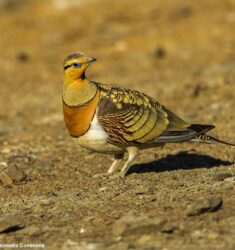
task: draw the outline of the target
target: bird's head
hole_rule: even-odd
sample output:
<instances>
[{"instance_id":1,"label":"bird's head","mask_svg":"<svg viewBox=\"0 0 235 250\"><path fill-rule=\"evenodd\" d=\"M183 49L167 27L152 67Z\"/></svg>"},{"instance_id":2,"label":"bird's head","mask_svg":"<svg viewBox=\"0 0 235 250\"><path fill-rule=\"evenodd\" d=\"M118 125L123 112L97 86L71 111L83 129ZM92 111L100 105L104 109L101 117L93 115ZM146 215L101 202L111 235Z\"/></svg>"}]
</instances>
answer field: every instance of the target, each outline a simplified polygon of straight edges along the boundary
<instances>
[{"instance_id":1,"label":"bird's head","mask_svg":"<svg viewBox=\"0 0 235 250\"><path fill-rule=\"evenodd\" d=\"M82 79L86 78L85 77L85 71L88 66L92 63L96 61L96 59L91 57L89 57L82 53L78 52L76 53L70 54L64 61L63 67L64 65L64 71L65 77L71 80Z\"/></svg>"}]
</instances>

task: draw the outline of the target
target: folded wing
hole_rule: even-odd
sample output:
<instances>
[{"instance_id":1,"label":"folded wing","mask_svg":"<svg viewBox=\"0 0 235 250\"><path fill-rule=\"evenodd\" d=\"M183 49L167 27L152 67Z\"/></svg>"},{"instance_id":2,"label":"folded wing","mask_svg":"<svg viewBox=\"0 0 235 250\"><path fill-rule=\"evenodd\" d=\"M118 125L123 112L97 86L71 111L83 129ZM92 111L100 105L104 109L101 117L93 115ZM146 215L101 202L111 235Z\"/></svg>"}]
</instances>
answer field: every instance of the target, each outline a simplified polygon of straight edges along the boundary
<instances>
[{"instance_id":1,"label":"folded wing","mask_svg":"<svg viewBox=\"0 0 235 250\"><path fill-rule=\"evenodd\" d=\"M170 142L175 142L189 140L198 135L207 131L214 127L210 125L191 125L180 118L160 104L152 98L140 92L116 87L111 87L100 85L101 93L101 98L98 107L98 120L108 135L108 139L110 143L121 145L146 144Z\"/></svg>"}]
</instances>

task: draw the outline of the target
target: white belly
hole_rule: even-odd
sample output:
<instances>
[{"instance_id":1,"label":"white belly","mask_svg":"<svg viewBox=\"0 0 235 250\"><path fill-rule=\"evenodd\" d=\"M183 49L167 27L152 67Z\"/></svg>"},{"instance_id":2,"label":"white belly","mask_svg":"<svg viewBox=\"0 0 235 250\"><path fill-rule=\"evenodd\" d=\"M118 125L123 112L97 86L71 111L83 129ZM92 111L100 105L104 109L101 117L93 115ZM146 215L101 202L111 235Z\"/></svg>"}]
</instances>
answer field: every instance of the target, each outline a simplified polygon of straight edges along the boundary
<instances>
[{"instance_id":1,"label":"white belly","mask_svg":"<svg viewBox=\"0 0 235 250\"><path fill-rule=\"evenodd\" d=\"M113 145L108 142L108 136L100 124L97 118L97 112L96 112L89 129L84 135L76 139L81 146L91 150L103 153L109 153L124 152L125 150L117 146Z\"/></svg>"}]
</instances>

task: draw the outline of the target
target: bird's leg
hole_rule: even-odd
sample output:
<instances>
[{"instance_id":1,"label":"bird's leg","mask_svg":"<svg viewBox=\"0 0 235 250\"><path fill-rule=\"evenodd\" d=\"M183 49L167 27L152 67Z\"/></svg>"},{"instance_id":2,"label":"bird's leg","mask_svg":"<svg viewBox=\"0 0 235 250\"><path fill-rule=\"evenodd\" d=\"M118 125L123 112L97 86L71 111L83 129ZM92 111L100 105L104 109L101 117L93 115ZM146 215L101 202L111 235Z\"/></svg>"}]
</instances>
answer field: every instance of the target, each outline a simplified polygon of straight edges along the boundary
<instances>
[{"instance_id":1,"label":"bird's leg","mask_svg":"<svg viewBox=\"0 0 235 250\"><path fill-rule=\"evenodd\" d=\"M114 160L112 164L108 170L107 173L108 174L110 175L113 174L122 160L124 156L124 153L118 153L120 154L115 154L114 156Z\"/></svg>"},{"instance_id":2,"label":"bird's leg","mask_svg":"<svg viewBox=\"0 0 235 250\"><path fill-rule=\"evenodd\" d=\"M119 164L122 160L124 156L124 153L116 153L118 154L114 154L114 160L112 164L106 173L95 174L93 177L94 178L100 178L107 177L113 174L117 168Z\"/></svg>"},{"instance_id":3,"label":"bird's leg","mask_svg":"<svg viewBox=\"0 0 235 250\"><path fill-rule=\"evenodd\" d=\"M129 169L133 163L133 162L138 154L138 150L139 151L137 147L129 147L127 148L128 154L128 158L124 165L119 174L120 177L124 178Z\"/></svg>"}]
</instances>

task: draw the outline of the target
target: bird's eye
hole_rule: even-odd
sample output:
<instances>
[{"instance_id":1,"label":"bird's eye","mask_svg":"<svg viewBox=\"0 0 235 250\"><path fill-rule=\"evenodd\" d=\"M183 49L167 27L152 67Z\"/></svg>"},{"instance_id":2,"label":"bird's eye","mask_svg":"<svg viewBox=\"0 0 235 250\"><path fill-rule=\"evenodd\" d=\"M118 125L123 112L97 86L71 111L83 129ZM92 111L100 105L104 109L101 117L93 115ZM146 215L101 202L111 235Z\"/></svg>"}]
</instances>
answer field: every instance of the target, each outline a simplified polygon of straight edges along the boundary
<instances>
[{"instance_id":1,"label":"bird's eye","mask_svg":"<svg viewBox=\"0 0 235 250\"><path fill-rule=\"evenodd\" d=\"M77 62L78 63L73 63L72 65L77 68L80 68L81 66L81 64Z\"/></svg>"}]
</instances>

